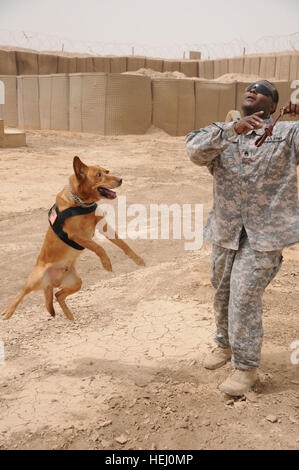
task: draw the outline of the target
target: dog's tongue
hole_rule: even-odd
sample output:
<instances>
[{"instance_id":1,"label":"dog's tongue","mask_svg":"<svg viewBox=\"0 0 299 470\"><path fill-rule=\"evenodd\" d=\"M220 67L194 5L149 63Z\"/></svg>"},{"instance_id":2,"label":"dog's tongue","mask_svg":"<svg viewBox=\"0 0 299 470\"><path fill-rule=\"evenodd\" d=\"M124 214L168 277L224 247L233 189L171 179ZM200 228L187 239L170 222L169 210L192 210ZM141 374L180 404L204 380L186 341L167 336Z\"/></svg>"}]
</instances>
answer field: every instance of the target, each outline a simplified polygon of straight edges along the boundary
<instances>
[{"instance_id":1,"label":"dog's tongue","mask_svg":"<svg viewBox=\"0 0 299 470\"><path fill-rule=\"evenodd\" d=\"M99 189L98 187L98 189L100 193L101 194L105 197L111 199L117 198L116 197L116 193L113 191L109 189L100 187Z\"/></svg>"}]
</instances>

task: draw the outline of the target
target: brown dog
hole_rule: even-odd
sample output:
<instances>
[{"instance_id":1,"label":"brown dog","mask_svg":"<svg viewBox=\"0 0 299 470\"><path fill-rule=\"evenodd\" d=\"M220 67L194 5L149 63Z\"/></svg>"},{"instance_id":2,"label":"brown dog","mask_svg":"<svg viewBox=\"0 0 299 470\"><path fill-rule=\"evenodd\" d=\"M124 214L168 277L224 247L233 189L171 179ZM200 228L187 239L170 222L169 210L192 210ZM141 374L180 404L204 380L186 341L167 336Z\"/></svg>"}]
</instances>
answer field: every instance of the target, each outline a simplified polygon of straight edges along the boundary
<instances>
[{"instance_id":1,"label":"brown dog","mask_svg":"<svg viewBox=\"0 0 299 470\"><path fill-rule=\"evenodd\" d=\"M2 314L8 320L13 314L18 305L27 294L34 290L44 290L46 308L54 318L55 312L53 305L53 288L61 287L55 295L66 317L71 320L75 320L65 302L66 297L80 290L82 282L75 269L76 262L83 248L87 248L99 256L105 270L112 271L111 262L104 249L92 240L97 222L103 219L102 215L95 216L96 202L103 198L114 199L116 194L112 189L121 185L123 180L109 175L109 171L97 166L86 166L76 155L73 161L74 173L69 179L69 184L56 196L56 203L49 213L49 220L50 224L40 253L35 266L28 278L21 292L12 303ZM144 261L121 239L111 229L107 230L107 224L103 224L103 234L138 265L144 265ZM62 214L67 214L67 218L61 219Z\"/></svg>"}]
</instances>

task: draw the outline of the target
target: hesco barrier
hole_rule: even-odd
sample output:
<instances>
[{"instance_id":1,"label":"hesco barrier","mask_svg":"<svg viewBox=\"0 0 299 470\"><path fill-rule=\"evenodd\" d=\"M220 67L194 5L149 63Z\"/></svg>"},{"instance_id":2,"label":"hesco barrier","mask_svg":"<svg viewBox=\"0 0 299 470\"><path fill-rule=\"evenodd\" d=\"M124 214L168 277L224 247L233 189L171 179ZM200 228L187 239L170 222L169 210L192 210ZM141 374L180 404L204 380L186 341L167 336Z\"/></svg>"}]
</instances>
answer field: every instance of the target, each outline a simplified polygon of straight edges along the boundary
<instances>
[{"instance_id":1,"label":"hesco barrier","mask_svg":"<svg viewBox=\"0 0 299 470\"><path fill-rule=\"evenodd\" d=\"M244 60L244 74L256 75L258 76L260 72L260 62L261 58L259 57L245 57Z\"/></svg>"},{"instance_id":2,"label":"hesco barrier","mask_svg":"<svg viewBox=\"0 0 299 470\"><path fill-rule=\"evenodd\" d=\"M57 73L76 73L77 63L77 58L75 57L68 57L58 56L57 61Z\"/></svg>"},{"instance_id":3,"label":"hesco barrier","mask_svg":"<svg viewBox=\"0 0 299 470\"><path fill-rule=\"evenodd\" d=\"M153 101L153 122L154 126L159 127L171 135L176 136L184 135L194 129L195 107L194 81L189 79L152 79Z\"/></svg>"},{"instance_id":4,"label":"hesco barrier","mask_svg":"<svg viewBox=\"0 0 299 470\"><path fill-rule=\"evenodd\" d=\"M241 105L247 82L222 83L217 81L167 78L150 78L146 76L123 74L92 73L80 74L59 74L27 76L0 76L5 85L6 102L2 108L6 125L37 129L67 130L99 133L105 135L130 134L144 134L152 123L173 136L184 135L194 128L201 128L214 121L224 121L228 111L235 109L241 111ZM280 95L279 107L285 104L290 98L292 91L290 81L274 81ZM298 67L298 62L293 62L294 67Z\"/></svg>"},{"instance_id":5,"label":"hesco barrier","mask_svg":"<svg viewBox=\"0 0 299 470\"><path fill-rule=\"evenodd\" d=\"M17 127L18 125L18 117L17 94L17 89L16 76L11 76L7 75L5 76L0 76L0 81L4 82L5 90L5 103L0 106L1 112L0 119L4 119L6 126Z\"/></svg>"},{"instance_id":6,"label":"hesco barrier","mask_svg":"<svg viewBox=\"0 0 299 470\"><path fill-rule=\"evenodd\" d=\"M240 74L244 73L244 57L235 57L233 58L229 58L228 63L228 72L231 73L236 73Z\"/></svg>"},{"instance_id":7,"label":"hesco barrier","mask_svg":"<svg viewBox=\"0 0 299 470\"><path fill-rule=\"evenodd\" d=\"M141 68L144 68L145 66L145 57L140 57L128 56L127 59L127 71L135 71Z\"/></svg>"},{"instance_id":8,"label":"hesco barrier","mask_svg":"<svg viewBox=\"0 0 299 470\"><path fill-rule=\"evenodd\" d=\"M266 55L261 57L259 74L261 78L265 79L275 77L276 65L276 56L274 55Z\"/></svg>"},{"instance_id":9,"label":"hesco barrier","mask_svg":"<svg viewBox=\"0 0 299 470\"><path fill-rule=\"evenodd\" d=\"M17 79L18 101L18 119L19 127L24 128L40 129L39 99L39 82L38 75L34 76L18 76Z\"/></svg>"},{"instance_id":10,"label":"hesco barrier","mask_svg":"<svg viewBox=\"0 0 299 470\"><path fill-rule=\"evenodd\" d=\"M48 74L56 74L58 70L58 58L56 55L46 54L38 54L37 59L38 57L38 73L39 75Z\"/></svg>"},{"instance_id":11,"label":"hesco barrier","mask_svg":"<svg viewBox=\"0 0 299 470\"><path fill-rule=\"evenodd\" d=\"M151 125L151 111L152 107L151 88L151 81L149 77L131 75L113 74L70 74L70 130L77 131L94 132L106 135L129 134L144 134Z\"/></svg>"},{"instance_id":12,"label":"hesco barrier","mask_svg":"<svg viewBox=\"0 0 299 470\"><path fill-rule=\"evenodd\" d=\"M228 73L228 59L218 59L214 61L214 78L217 78L223 75Z\"/></svg>"},{"instance_id":13,"label":"hesco barrier","mask_svg":"<svg viewBox=\"0 0 299 470\"><path fill-rule=\"evenodd\" d=\"M171 72L180 71L180 61L172 60L165 59L163 63L163 72Z\"/></svg>"},{"instance_id":14,"label":"hesco barrier","mask_svg":"<svg viewBox=\"0 0 299 470\"><path fill-rule=\"evenodd\" d=\"M180 66L180 72L185 74L188 77L198 77L198 65L199 61L193 60L184 60L186 61L181 61Z\"/></svg>"},{"instance_id":15,"label":"hesco barrier","mask_svg":"<svg viewBox=\"0 0 299 470\"><path fill-rule=\"evenodd\" d=\"M163 72L163 59L156 59L146 58L145 63L145 68L160 72Z\"/></svg>"},{"instance_id":16,"label":"hesco barrier","mask_svg":"<svg viewBox=\"0 0 299 470\"><path fill-rule=\"evenodd\" d=\"M16 59L16 55L15 51L12 51L0 50L0 75L17 75Z\"/></svg>"},{"instance_id":17,"label":"hesco barrier","mask_svg":"<svg viewBox=\"0 0 299 470\"><path fill-rule=\"evenodd\" d=\"M65 74L57 74L53 75L39 75L39 103L40 123L41 129L64 130L69 130L69 77Z\"/></svg>"},{"instance_id":18,"label":"hesco barrier","mask_svg":"<svg viewBox=\"0 0 299 470\"><path fill-rule=\"evenodd\" d=\"M110 65L110 57L94 57L93 60L93 66L94 70L93 71L97 73L101 73L103 72L110 73L111 70Z\"/></svg>"},{"instance_id":19,"label":"hesco barrier","mask_svg":"<svg viewBox=\"0 0 299 470\"><path fill-rule=\"evenodd\" d=\"M111 57L110 60L110 72L113 73L122 73L127 71L127 57ZM107 72L107 70L103 70L103 72Z\"/></svg>"},{"instance_id":20,"label":"hesco barrier","mask_svg":"<svg viewBox=\"0 0 299 470\"><path fill-rule=\"evenodd\" d=\"M209 79L213 79L214 77L214 62L216 61L210 60L202 60L204 61L199 61L198 70L198 76L201 78Z\"/></svg>"},{"instance_id":21,"label":"hesco barrier","mask_svg":"<svg viewBox=\"0 0 299 470\"><path fill-rule=\"evenodd\" d=\"M195 128L198 129L206 126L215 121L218 122L224 122L226 115L229 110L235 109L236 91L236 83L223 83L208 81L197 81L195 84L195 101L196 105L195 120Z\"/></svg>"},{"instance_id":22,"label":"hesco barrier","mask_svg":"<svg viewBox=\"0 0 299 470\"><path fill-rule=\"evenodd\" d=\"M38 73L38 54L36 53L30 52L16 51L16 62L17 74L20 75L37 75Z\"/></svg>"}]
</instances>

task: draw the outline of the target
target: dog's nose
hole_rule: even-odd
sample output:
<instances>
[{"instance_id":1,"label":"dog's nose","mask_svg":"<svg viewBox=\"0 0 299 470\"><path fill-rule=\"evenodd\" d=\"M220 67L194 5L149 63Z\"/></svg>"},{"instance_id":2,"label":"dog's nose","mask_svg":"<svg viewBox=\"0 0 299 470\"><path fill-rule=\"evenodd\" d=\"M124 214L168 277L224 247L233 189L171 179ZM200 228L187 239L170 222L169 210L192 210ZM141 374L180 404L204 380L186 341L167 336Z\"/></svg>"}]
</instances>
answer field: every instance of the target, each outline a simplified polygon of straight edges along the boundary
<instances>
[{"instance_id":1,"label":"dog's nose","mask_svg":"<svg viewBox=\"0 0 299 470\"><path fill-rule=\"evenodd\" d=\"M118 178L119 185L123 184L122 183L122 179L120 178Z\"/></svg>"}]
</instances>

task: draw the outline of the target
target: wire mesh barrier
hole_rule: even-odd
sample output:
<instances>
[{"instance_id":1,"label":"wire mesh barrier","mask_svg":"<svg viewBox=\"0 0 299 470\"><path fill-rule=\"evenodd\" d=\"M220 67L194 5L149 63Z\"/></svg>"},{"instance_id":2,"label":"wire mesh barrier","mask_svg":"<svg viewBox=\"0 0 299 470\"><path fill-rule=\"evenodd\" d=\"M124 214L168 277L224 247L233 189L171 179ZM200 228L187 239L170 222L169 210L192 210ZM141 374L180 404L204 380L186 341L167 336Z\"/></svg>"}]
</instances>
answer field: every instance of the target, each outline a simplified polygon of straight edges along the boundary
<instances>
[{"instance_id":1,"label":"wire mesh barrier","mask_svg":"<svg viewBox=\"0 0 299 470\"><path fill-rule=\"evenodd\" d=\"M187 44L147 44L88 41L78 40L39 33L20 31L11 31L0 28L0 44L4 46L12 46L23 48L33 49L37 51L55 51L96 55L137 55L141 56L184 59L189 57L189 51L200 51L203 59L227 58L247 54L255 54L288 51L299 51L299 31L288 35L272 36L263 37L254 42L247 42L238 38L226 43L218 44L193 43Z\"/></svg>"}]
</instances>

